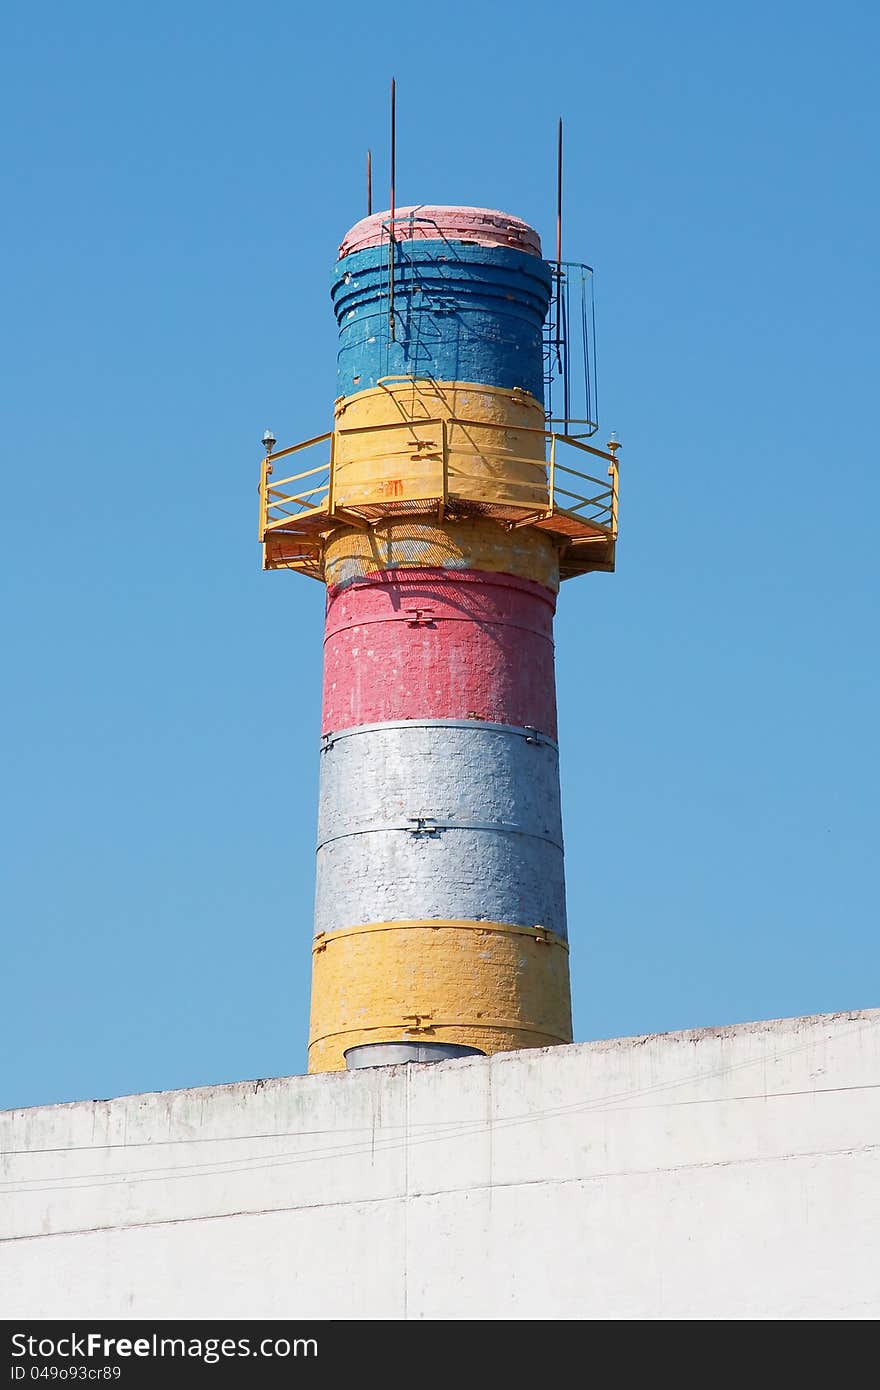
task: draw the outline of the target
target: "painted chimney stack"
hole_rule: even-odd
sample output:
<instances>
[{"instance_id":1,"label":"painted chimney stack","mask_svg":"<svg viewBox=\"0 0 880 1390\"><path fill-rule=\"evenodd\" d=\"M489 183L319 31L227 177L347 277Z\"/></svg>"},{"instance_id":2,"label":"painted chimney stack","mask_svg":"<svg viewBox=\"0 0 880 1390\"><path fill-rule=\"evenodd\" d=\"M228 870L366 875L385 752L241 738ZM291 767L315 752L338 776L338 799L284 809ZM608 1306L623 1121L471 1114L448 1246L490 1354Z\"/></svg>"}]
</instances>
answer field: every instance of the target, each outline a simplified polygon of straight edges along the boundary
<instances>
[{"instance_id":1,"label":"painted chimney stack","mask_svg":"<svg viewBox=\"0 0 880 1390\"><path fill-rule=\"evenodd\" d=\"M338 391L331 433L267 455L262 466L260 526L264 568L287 568L321 579L327 590L316 899L309 1065L312 1071L560 1044L572 1039L553 652L553 619L560 578L613 567L617 525L617 444L606 453L585 443L596 424L571 419L569 338L584 286L589 268L544 261L537 232L516 217L482 208L420 206L369 215L346 234L333 272L332 297L339 329ZM548 418L544 400L554 380L564 382L565 418ZM606 470L599 479L586 472L599 458Z\"/></svg>"}]
</instances>

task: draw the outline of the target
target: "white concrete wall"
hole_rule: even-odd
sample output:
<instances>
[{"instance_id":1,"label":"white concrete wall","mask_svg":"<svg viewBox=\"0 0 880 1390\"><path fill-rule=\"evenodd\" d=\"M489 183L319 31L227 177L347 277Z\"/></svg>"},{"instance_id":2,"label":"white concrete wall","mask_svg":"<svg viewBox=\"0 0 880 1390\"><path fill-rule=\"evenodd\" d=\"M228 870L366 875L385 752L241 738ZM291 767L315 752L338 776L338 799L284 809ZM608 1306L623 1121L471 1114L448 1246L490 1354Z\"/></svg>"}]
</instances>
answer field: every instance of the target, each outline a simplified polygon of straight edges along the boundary
<instances>
[{"instance_id":1,"label":"white concrete wall","mask_svg":"<svg viewBox=\"0 0 880 1390\"><path fill-rule=\"evenodd\" d=\"M0 1308L4 1317L111 1317L600 1318L875 1318L880 1316L880 1010L515 1053L438 1065L275 1080L8 1112L0 1116Z\"/></svg>"}]
</instances>

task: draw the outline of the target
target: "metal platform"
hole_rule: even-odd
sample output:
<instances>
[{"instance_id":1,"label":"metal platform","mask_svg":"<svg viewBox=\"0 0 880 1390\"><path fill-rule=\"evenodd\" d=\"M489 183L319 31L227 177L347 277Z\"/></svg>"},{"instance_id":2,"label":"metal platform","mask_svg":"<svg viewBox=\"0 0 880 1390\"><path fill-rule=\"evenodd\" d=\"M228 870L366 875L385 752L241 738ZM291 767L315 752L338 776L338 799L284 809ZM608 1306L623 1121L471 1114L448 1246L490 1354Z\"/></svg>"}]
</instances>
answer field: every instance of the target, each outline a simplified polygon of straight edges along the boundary
<instances>
[{"instance_id":1,"label":"metal platform","mask_svg":"<svg viewBox=\"0 0 880 1390\"><path fill-rule=\"evenodd\" d=\"M290 569L319 579L323 578L323 554L327 537L343 525L365 530L396 517L411 519L423 516L437 522L468 517L493 519L506 529L533 528L551 535L558 545L562 579L596 571L613 571L618 524L618 443L610 442L607 453L572 437L544 430L527 431L544 437L548 457L538 461L498 450L450 444L451 427L505 428L459 417L417 421L420 432L435 426L436 439L418 441L419 478L407 479L404 459L397 460L397 478L376 481L372 489L359 485L354 496L346 498L336 465L341 436L368 432L356 429L335 430L265 456L261 465L259 538L263 548L263 569ZM327 451L322 463L275 481L275 464L305 450ZM505 468L513 463L533 469L528 503L517 502ZM597 478L570 465L581 453L593 456L607 463L607 478ZM412 430L413 422L401 420L382 428L385 434Z\"/></svg>"}]
</instances>

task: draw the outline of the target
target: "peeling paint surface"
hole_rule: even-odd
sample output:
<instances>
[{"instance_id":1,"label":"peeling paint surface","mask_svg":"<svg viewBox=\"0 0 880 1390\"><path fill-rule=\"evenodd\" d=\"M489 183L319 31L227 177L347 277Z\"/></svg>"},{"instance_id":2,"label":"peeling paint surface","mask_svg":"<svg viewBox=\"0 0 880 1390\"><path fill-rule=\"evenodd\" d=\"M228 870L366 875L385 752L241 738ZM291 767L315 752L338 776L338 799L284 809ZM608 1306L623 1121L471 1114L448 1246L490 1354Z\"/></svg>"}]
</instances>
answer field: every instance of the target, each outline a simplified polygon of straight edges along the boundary
<instances>
[{"instance_id":1,"label":"peeling paint surface","mask_svg":"<svg viewBox=\"0 0 880 1390\"><path fill-rule=\"evenodd\" d=\"M339 329L337 394L344 397L377 385L384 376L403 376L483 384L508 389L521 388L543 403L543 324L551 294L551 269L545 261L520 250L420 240L396 242L394 250L394 335L389 320L389 260L387 248L376 247L347 255L335 264L331 291Z\"/></svg>"},{"instance_id":2,"label":"peeling paint surface","mask_svg":"<svg viewBox=\"0 0 880 1390\"><path fill-rule=\"evenodd\" d=\"M526 529L511 531L492 520L480 517L446 518L441 525L434 517L410 518L387 518L370 527L369 532L343 527L329 536L324 555L325 581L333 590L388 569L413 568L437 568L455 572L473 570L501 573L531 580L556 593L559 587L559 556L552 539L542 532Z\"/></svg>"}]
</instances>

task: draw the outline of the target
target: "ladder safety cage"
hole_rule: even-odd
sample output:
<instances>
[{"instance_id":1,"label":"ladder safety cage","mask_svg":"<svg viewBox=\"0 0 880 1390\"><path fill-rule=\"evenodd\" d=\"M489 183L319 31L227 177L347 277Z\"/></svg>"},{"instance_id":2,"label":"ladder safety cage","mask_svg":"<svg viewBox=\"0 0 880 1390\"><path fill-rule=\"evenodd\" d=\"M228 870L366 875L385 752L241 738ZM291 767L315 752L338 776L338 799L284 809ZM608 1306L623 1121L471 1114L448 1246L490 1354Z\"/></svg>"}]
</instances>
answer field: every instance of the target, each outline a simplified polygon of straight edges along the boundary
<instances>
[{"instance_id":1,"label":"ladder safety cage","mask_svg":"<svg viewBox=\"0 0 880 1390\"><path fill-rule=\"evenodd\" d=\"M553 295L544 328L544 369L545 413L548 427L570 438L589 438L598 431L594 274L592 268L585 263L565 261L548 261L553 273Z\"/></svg>"}]
</instances>

